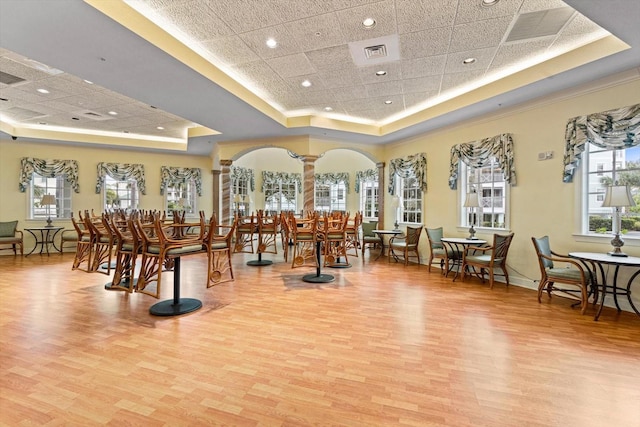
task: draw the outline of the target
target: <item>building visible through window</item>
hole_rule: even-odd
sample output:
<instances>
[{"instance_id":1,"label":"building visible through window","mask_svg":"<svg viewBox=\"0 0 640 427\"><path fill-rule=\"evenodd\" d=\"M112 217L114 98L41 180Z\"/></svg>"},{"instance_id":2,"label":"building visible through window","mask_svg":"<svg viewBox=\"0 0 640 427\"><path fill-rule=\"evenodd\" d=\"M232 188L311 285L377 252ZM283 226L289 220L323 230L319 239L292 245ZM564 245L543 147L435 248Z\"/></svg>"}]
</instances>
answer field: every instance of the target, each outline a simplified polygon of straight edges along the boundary
<instances>
[{"instance_id":1,"label":"building visible through window","mask_svg":"<svg viewBox=\"0 0 640 427\"><path fill-rule=\"evenodd\" d=\"M71 199L72 189L64 174L53 178L48 178L33 172L30 188L30 219L45 219L50 216L52 219L59 218L69 218L72 212ZM42 198L46 193L55 196L55 205L45 205L41 204Z\"/></svg>"}]
</instances>

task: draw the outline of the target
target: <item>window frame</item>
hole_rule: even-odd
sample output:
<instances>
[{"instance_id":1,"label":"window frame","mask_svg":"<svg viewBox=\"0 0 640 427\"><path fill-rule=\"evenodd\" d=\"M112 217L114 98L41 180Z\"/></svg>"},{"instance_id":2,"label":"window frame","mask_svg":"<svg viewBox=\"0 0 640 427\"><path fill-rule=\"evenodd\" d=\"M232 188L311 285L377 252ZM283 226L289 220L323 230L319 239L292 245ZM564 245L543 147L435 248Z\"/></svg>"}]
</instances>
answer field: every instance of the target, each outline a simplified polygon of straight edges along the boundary
<instances>
[{"instance_id":1,"label":"window frame","mask_svg":"<svg viewBox=\"0 0 640 427\"><path fill-rule=\"evenodd\" d=\"M284 183L281 179L273 182L264 184L265 187L270 186L270 188L265 188L264 195L264 211L276 212L281 213L279 212L288 211L297 212L298 206L298 189L297 182L293 181ZM295 195L293 201L293 209L288 208L290 204L289 202L286 209L282 209L282 199L287 197L284 196L285 192L282 192L283 186L293 186L293 194ZM268 201L267 190L276 188L277 186L277 191L272 191L271 193L273 198L276 194L280 194L280 196L276 203L278 209L271 209L271 203Z\"/></svg>"},{"instance_id":2,"label":"window frame","mask_svg":"<svg viewBox=\"0 0 640 427\"><path fill-rule=\"evenodd\" d=\"M29 182L28 196L28 220L33 221L37 221L46 220L50 216L52 220L59 219L70 218L73 210L72 203L72 198L73 190L65 174L58 175L54 177L48 177L41 175L34 171ZM35 179L42 179L47 181L43 194L51 194L55 196L56 200L56 205L49 208L44 208L45 212L43 214L35 213L36 206L35 183ZM49 186L49 180L56 180L55 186ZM62 209L58 208L62 205Z\"/></svg>"},{"instance_id":3,"label":"window frame","mask_svg":"<svg viewBox=\"0 0 640 427\"><path fill-rule=\"evenodd\" d=\"M140 191L137 180L135 178L131 178L124 180L119 180L114 178L107 174L104 179L104 182L102 190L103 207L105 211L109 210L118 209L124 209L128 211L132 210L136 210L140 208ZM127 185L135 184L135 197L133 191L127 191L130 195L130 197L123 200L132 200L136 202L134 206L123 207L120 205L116 207L107 205L107 192L110 188L109 187L115 183L127 183Z\"/></svg>"},{"instance_id":4,"label":"window frame","mask_svg":"<svg viewBox=\"0 0 640 427\"><path fill-rule=\"evenodd\" d=\"M378 200L379 194L379 182L371 180L360 180L360 191L359 204L360 210L363 214L363 219L369 220L378 220L379 212Z\"/></svg>"},{"instance_id":5,"label":"window frame","mask_svg":"<svg viewBox=\"0 0 640 427\"><path fill-rule=\"evenodd\" d=\"M195 179L190 179L186 181L178 183L178 185L186 185L186 190L181 189L175 190L173 185L167 185L165 190L164 201L165 211L170 212L178 207L181 210L186 210L185 215L188 217L198 217L198 212L197 199L198 199ZM181 209L180 202L181 198L187 201L189 209ZM177 207L170 207L170 203L177 200ZM182 197L171 197L177 192L181 193Z\"/></svg>"},{"instance_id":6,"label":"window frame","mask_svg":"<svg viewBox=\"0 0 640 427\"><path fill-rule=\"evenodd\" d=\"M458 224L460 229L468 229L472 223L472 217L470 208L464 207L466 196L473 186L478 195L481 208L474 208L473 213L475 213L477 218L474 227L477 230L482 230L488 232L501 232L510 230L511 185L504 178L504 174L496 157L494 157L490 165L474 168L461 161L459 164L460 185L458 187L458 201L459 205L458 214ZM493 211L489 213L492 219L488 222L494 222L493 218L497 215L503 214L502 227L486 226L483 219L485 215L483 203L485 204L483 194L486 189L490 189L492 194L491 198L496 199L495 190L501 190L503 194L502 199L502 212L495 212L501 208L493 203L489 206ZM486 167L498 168L499 172L493 170L488 174L492 176L492 180L483 182L479 179L481 169ZM474 171L476 175L473 180L470 180L470 171ZM490 188L482 185L488 183L491 184ZM500 180L495 179L496 176L501 176Z\"/></svg>"},{"instance_id":7,"label":"window frame","mask_svg":"<svg viewBox=\"0 0 640 427\"><path fill-rule=\"evenodd\" d=\"M319 212L346 211L347 203L347 184L343 181L336 183L322 183L314 182L314 209ZM328 204L321 206L317 203L321 199L318 195L319 191L327 192L327 196L323 196L322 199L327 199Z\"/></svg>"},{"instance_id":8,"label":"window frame","mask_svg":"<svg viewBox=\"0 0 640 427\"><path fill-rule=\"evenodd\" d=\"M416 177L412 174L410 177L404 178L398 175L396 181L395 195L399 195L401 201L399 209L399 212L393 212L394 224L396 221L396 213L398 224L415 226L416 225L423 225L424 213L424 194ZM407 180L414 180L416 185L415 187L409 190L405 189ZM407 214L419 215L418 221L409 221L407 218ZM407 207L411 204L416 202L420 206L416 209L409 210ZM407 191L415 192L419 197L406 197Z\"/></svg>"}]
</instances>

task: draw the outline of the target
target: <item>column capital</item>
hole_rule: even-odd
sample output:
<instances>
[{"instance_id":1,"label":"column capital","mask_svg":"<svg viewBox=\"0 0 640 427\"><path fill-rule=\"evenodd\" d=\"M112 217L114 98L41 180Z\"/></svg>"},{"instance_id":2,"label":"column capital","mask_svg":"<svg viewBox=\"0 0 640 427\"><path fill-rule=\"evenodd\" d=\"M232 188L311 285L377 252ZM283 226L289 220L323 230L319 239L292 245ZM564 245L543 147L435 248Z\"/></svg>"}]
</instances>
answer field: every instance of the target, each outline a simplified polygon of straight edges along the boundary
<instances>
[{"instance_id":1,"label":"column capital","mask_svg":"<svg viewBox=\"0 0 640 427\"><path fill-rule=\"evenodd\" d=\"M379 162L377 163L376 164L376 168L381 169L383 169L385 166L385 162Z\"/></svg>"},{"instance_id":2,"label":"column capital","mask_svg":"<svg viewBox=\"0 0 640 427\"><path fill-rule=\"evenodd\" d=\"M314 155L299 155L300 159L305 163L314 163L319 157L320 156Z\"/></svg>"},{"instance_id":3,"label":"column capital","mask_svg":"<svg viewBox=\"0 0 640 427\"><path fill-rule=\"evenodd\" d=\"M220 160L220 165L228 167L232 165L233 161L234 160Z\"/></svg>"},{"instance_id":4,"label":"column capital","mask_svg":"<svg viewBox=\"0 0 640 427\"><path fill-rule=\"evenodd\" d=\"M213 176L218 176L223 172L220 170L215 170L215 169L211 171Z\"/></svg>"}]
</instances>

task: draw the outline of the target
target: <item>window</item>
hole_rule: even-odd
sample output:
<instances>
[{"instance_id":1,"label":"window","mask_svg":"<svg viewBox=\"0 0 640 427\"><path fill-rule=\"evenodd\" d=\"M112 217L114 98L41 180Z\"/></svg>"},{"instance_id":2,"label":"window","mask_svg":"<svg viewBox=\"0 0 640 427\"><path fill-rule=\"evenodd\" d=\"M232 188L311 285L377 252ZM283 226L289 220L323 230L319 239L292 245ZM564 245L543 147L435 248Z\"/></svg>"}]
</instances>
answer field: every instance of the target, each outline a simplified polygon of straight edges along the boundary
<instances>
[{"instance_id":1,"label":"window","mask_svg":"<svg viewBox=\"0 0 640 427\"><path fill-rule=\"evenodd\" d=\"M420 184L414 176L406 178L402 178L398 180L400 188L398 193L402 199L400 218L402 223L422 223L422 192L420 188Z\"/></svg>"},{"instance_id":2,"label":"window","mask_svg":"<svg viewBox=\"0 0 640 427\"><path fill-rule=\"evenodd\" d=\"M462 207L461 218L461 226L471 226L471 221L476 215L480 222L474 225L486 228L493 228L502 229L507 228L507 208L508 204L507 199L507 194L508 186L504 179L503 172L496 158L492 157L488 163L481 167L477 168L470 167L461 161L462 176L467 178L463 181L463 187L461 193L462 206L466 198L466 194L470 192L477 192L479 197L479 207L473 208Z\"/></svg>"},{"instance_id":3,"label":"window","mask_svg":"<svg viewBox=\"0 0 640 427\"><path fill-rule=\"evenodd\" d=\"M297 211L296 199L297 185L295 182L290 182L284 183L280 181L275 182L264 185L265 193L265 210L273 212L290 211Z\"/></svg>"},{"instance_id":4,"label":"window","mask_svg":"<svg viewBox=\"0 0 640 427\"><path fill-rule=\"evenodd\" d=\"M315 188L315 210L324 212L339 211L346 211L346 186L344 182L340 182L335 184L320 184L316 183Z\"/></svg>"},{"instance_id":5,"label":"window","mask_svg":"<svg viewBox=\"0 0 640 427\"><path fill-rule=\"evenodd\" d=\"M30 219L45 219L49 217L54 218L69 218L72 212L71 201L71 196L72 192L71 185L66 179L66 175L62 175L52 178L45 177L35 172L32 175L30 190ZM42 198L46 193L55 196L55 205L41 205Z\"/></svg>"},{"instance_id":6,"label":"window","mask_svg":"<svg viewBox=\"0 0 640 427\"><path fill-rule=\"evenodd\" d=\"M104 184L104 205L106 210L119 209L131 210L138 209L139 201L139 194L136 179L121 180L117 180L106 174Z\"/></svg>"},{"instance_id":7,"label":"window","mask_svg":"<svg viewBox=\"0 0 640 427\"><path fill-rule=\"evenodd\" d=\"M612 219L613 207L602 207L607 186L617 182L622 185L629 185L634 198L639 204L640 184L640 146L633 147L622 150L606 150L591 144L587 144L586 155L582 157L587 159L588 165L583 166L587 174L586 189L583 193L586 207L583 219L583 232L592 233L604 233L612 231ZM632 236L636 233L640 234L640 227L636 227L636 216L640 211L640 206L626 208L622 208L622 231Z\"/></svg>"},{"instance_id":8,"label":"window","mask_svg":"<svg viewBox=\"0 0 640 427\"><path fill-rule=\"evenodd\" d=\"M184 210L187 216L196 216L197 208L196 186L194 180L188 180L188 181L167 186L165 197L166 211L180 210Z\"/></svg>"},{"instance_id":9,"label":"window","mask_svg":"<svg viewBox=\"0 0 640 427\"><path fill-rule=\"evenodd\" d=\"M360 187L360 209L363 213L363 217L369 219L378 219L378 182L370 181L366 181L362 180Z\"/></svg>"},{"instance_id":10,"label":"window","mask_svg":"<svg viewBox=\"0 0 640 427\"><path fill-rule=\"evenodd\" d=\"M250 201L248 193L248 181L247 177L243 176L238 176L235 180L233 191L233 198L234 208L238 215L245 216L249 214L250 208Z\"/></svg>"}]
</instances>

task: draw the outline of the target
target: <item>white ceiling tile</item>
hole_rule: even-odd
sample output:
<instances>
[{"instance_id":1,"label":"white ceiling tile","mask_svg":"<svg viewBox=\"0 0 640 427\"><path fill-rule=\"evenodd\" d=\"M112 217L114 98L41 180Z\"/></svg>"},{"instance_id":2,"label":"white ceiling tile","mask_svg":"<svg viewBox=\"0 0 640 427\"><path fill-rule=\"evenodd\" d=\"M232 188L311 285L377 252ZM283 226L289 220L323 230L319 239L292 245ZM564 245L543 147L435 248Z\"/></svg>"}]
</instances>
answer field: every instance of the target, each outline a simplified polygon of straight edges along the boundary
<instances>
[{"instance_id":1,"label":"white ceiling tile","mask_svg":"<svg viewBox=\"0 0 640 427\"><path fill-rule=\"evenodd\" d=\"M330 13L317 16L311 17L283 24L287 29L295 38L303 51L310 51L344 44L348 42L341 32L337 17L334 13Z\"/></svg>"},{"instance_id":2,"label":"white ceiling tile","mask_svg":"<svg viewBox=\"0 0 640 427\"><path fill-rule=\"evenodd\" d=\"M321 15L333 11L333 6L325 0L272 0L272 8L276 11L282 22L287 22L299 20L309 17Z\"/></svg>"},{"instance_id":3,"label":"white ceiling tile","mask_svg":"<svg viewBox=\"0 0 640 427\"><path fill-rule=\"evenodd\" d=\"M254 61L261 58L252 50L247 45L239 36L229 36L201 42L201 46L212 53L214 57L215 57L224 64L231 66Z\"/></svg>"},{"instance_id":4,"label":"white ceiling tile","mask_svg":"<svg viewBox=\"0 0 640 427\"><path fill-rule=\"evenodd\" d=\"M182 32L198 41L214 39L223 36L229 36L234 34L234 31L224 22L208 7L206 2L196 1L185 2L179 2L162 9L162 15L173 23Z\"/></svg>"},{"instance_id":5,"label":"white ceiling tile","mask_svg":"<svg viewBox=\"0 0 640 427\"><path fill-rule=\"evenodd\" d=\"M467 23L500 17L513 17L518 11L524 0L503 0L490 7L483 7L480 0L459 0L455 24Z\"/></svg>"},{"instance_id":6,"label":"white ceiling tile","mask_svg":"<svg viewBox=\"0 0 640 427\"><path fill-rule=\"evenodd\" d=\"M429 57L402 61L402 75L403 79L409 79L419 77L443 74L447 59L445 55L438 55L440 56Z\"/></svg>"},{"instance_id":7,"label":"white ceiling tile","mask_svg":"<svg viewBox=\"0 0 640 427\"><path fill-rule=\"evenodd\" d=\"M487 48L469 51L452 53L447 56L447 60L444 72L445 74L469 71L486 70L489 66L497 50L496 46L491 48ZM476 62L469 64L464 64L463 61L468 58L475 58Z\"/></svg>"},{"instance_id":8,"label":"white ceiling tile","mask_svg":"<svg viewBox=\"0 0 640 427\"><path fill-rule=\"evenodd\" d=\"M279 75L284 78L312 74L314 74L316 71L305 55L302 53L270 59L265 62Z\"/></svg>"},{"instance_id":9,"label":"white ceiling tile","mask_svg":"<svg viewBox=\"0 0 640 427\"><path fill-rule=\"evenodd\" d=\"M362 83L358 70L352 69L335 69L337 70L323 71L318 73L319 76L325 87L330 88L335 88L348 86L361 85Z\"/></svg>"},{"instance_id":10,"label":"white ceiling tile","mask_svg":"<svg viewBox=\"0 0 640 427\"><path fill-rule=\"evenodd\" d=\"M270 27L257 29L246 33L240 34L241 38L251 50L255 52L260 58L265 59L289 55L302 52L302 50L298 44L296 39L282 24ZM271 38L277 41L277 48L270 48L266 45L266 41Z\"/></svg>"},{"instance_id":11,"label":"white ceiling tile","mask_svg":"<svg viewBox=\"0 0 640 427\"><path fill-rule=\"evenodd\" d=\"M419 31L452 26L454 22L457 8L457 2L453 1L426 1L404 0L396 0L396 10L398 22L398 30L399 34L404 34Z\"/></svg>"},{"instance_id":12,"label":"white ceiling tile","mask_svg":"<svg viewBox=\"0 0 640 427\"><path fill-rule=\"evenodd\" d=\"M352 58L347 45L336 46L307 52L305 54L316 70L321 71L325 71L335 69L342 69L351 67L355 68Z\"/></svg>"},{"instance_id":13,"label":"white ceiling tile","mask_svg":"<svg viewBox=\"0 0 640 427\"><path fill-rule=\"evenodd\" d=\"M437 93L439 91L441 82L441 75L436 75L438 76L423 77L411 79L407 79L403 81L403 93L416 93L433 92Z\"/></svg>"},{"instance_id":14,"label":"white ceiling tile","mask_svg":"<svg viewBox=\"0 0 640 427\"><path fill-rule=\"evenodd\" d=\"M401 61L395 61L375 66L359 68L360 75L363 83L366 84L373 84L377 83L397 80L401 80L403 76L402 73L402 65ZM386 75L380 76L375 74L379 71L385 71Z\"/></svg>"},{"instance_id":15,"label":"white ceiling tile","mask_svg":"<svg viewBox=\"0 0 640 427\"><path fill-rule=\"evenodd\" d=\"M447 53L452 31L450 27L441 27L427 30L409 33L400 35L400 46L403 59L413 59L438 55Z\"/></svg>"},{"instance_id":16,"label":"white ceiling tile","mask_svg":"<svg viewBox=\"0 0 640 427\"><path fill-rule=\"evenodd\" d=\"M278 12L269 1L243 0L206 0L210 9L238 34L278 24L282 22Z\"/></svg>"},{"instance_id":17,"label":"white ceiling tile","mask_svg":"<svg viewBox=\"0 0 640 427\"><path fill-rule=\"evenodd\" d=\"M484 75L484 71L469 71L467 72L455 73L447 74L443 75L440 93L441 95L450 90L456 89L466 85L472 82L479 80Z\"/></svg>"},{"instance_id":18,"label":"white ceiling tile","mask_svg":"<svg viewBox=\"0 0 640 427\"><path fill-rule=\"evenodd\" d=\"M369 97L384 96L402 94L403 90L402 81L388 81L390 82L385 82L365 85Z\"/></svg>"},{"instance_id":19,"label":"white ceiling tile","mask_svg":"<svg viewBox=\"0 0 640 427\"><path fill-rule=\"evenodd\" d=\"M336 11L342 33L349 41L356 41L376 38L396 34L397 32L394 1L390 0L384 0L379 2L367 4L357 7ZM367 29L362 24L363 20L367 18L372 18L376 20L376 24L373 28Z\"/></svg>"},{"instance_id":20,"label":"white ceiling tile","mask_svg":"<svg viewBox=\"0 0 640 427\"><path fill-rule=\"evenodd\" d=\"M458 52L487 47L498 46L506 33L512 20L510 16L506 18L499 18L456 25L453 30L449 51L452 52Z\"/></svg>"},{"instance_id":21,"label":"white ceiling tile","mask_svg":"<svg viewBox=\"0 0 640 427\"><path fill-rule=\"evenodd\" d=\"M438 91L432 91L430 92L421 92L405 93L403 97L404 101L405 108L410 108L422 104L426 100L430 98L434 97L438 95Z\"/></svg>"},{"instance_id":22,"label":"white ceiling tile","mask_svg":"<svg viewBox=\"0 0 640 427\"><path fill-rule=\"evenodd\" d=\"M526 59L535 56L537 53L546 51L549 41L547 40L534 40L521 43L514 43L501 46L493 58L489 67L488 72L496 72L508 67L514 66Z\"/></svg>"},{"instance_id":23,"label":"white ceiling tile","mask_svg":"<svg viewBox=\"0 0 640 427\"><path fill-rule=\"evenodd\" d=\"M536 11L567 7L567 4L561 0L524 0L518 11L520 14L525 13Z\"/></svg>"},{"instance_id":24,"label":"white ceiling tile","mask_svg":"<svg viewBox=\"0 0 640 427\"><path fill-rule=\"evenodd\" d=\"M348 100L367 98L367 91L365 85L354 85L356 86L343 87L331 90L333 96L335 100L339 102L344 101L350 101Z\"/></svg>"}]
</instances>

